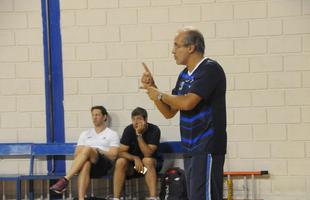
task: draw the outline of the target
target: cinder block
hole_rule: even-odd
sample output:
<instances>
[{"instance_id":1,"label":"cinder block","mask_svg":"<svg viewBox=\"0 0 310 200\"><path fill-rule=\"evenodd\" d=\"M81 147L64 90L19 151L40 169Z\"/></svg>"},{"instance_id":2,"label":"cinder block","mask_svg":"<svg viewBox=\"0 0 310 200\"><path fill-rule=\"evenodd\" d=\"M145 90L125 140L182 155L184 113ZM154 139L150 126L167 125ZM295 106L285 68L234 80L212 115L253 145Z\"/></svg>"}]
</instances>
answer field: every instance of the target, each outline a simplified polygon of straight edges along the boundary
<instances>
[{"instance_id":1,"label":"cinder block","mask_svg":"<svg viewBox=\"0 0 310 200\"><path fill-rule=\"evenodd\" d=\"M241 55L258 54L265 54L267 51L267 40L265 39L239 39L235 41L235 52L237 55Z\"/></svg>"},{"instance_id":2,"label":"cinder block","mask_svg":"<svg viewBox=\"0 0 310 200\"><path fill-rule=\"evenodd\" d=\"M288 135L288 139L291 141L305 141L310 140L310 136L309 133L310 129L310 125L308 124L291 124L287 126Z\"/></svg>"},{"instance_id":3,"label":"cinder block","mask_svg":"<svg viewBox=\"0 0 310 200\"><path fill-rule=\"evenodd\" d=\"M226 96L226 103L227 107L246 107L251 106L251 93L247 91L227 91Z\"/></svg>"},{"instance_id":4,"label":"cinder block","mask_svg":"<svg viewBox=\"0 0 310 200\"><path fill-rule=\"evenodd\" d=\"M186 4L199 4L208 3L212 3L216 0L183 0L183 3Z\"/></svg>"},{"instance_id":5,"label":"cinder block","mask_svg":"<svg viewBox=\"0 0 310 200\"><path fill-rule=\"evenodd\" d=\"M40 62L33 62L29 63L20 63L16 64L16 77L21 78L40 78L44 77L44 67L42 63Z\"/></svg>"},{"instance_id":6,"label":"cinder block","mask_svg":"<svg viewBox=\"0 0 310 200\"><path fill-rule=\"evenodd\" d=\"M28 48L26 47L18 46L13 46L1 47L0 45L0 62L16 62L27 61L28 59ZM0 17L1 19L1 15Z\"/></svg>"},{"instance_id":7,"label":"cinder block","mask_svg":"<svg viewBox=\"0 0 310 200\"><path fill-rule=\"evenodd\" d=\"M108 59L131 59L136 58L137 54L137 52L136 48L137 48L135 44L110 44L108 45L107 46L107 55Z\"/></svg>"},{"instance_id":8,"label":"cinder block","mask_svg":"<svg viewBox=\"0 0 310 200\"><path fill-rule=\"evenodd\" d=\"M26 0L28 1L20 0L14 0L14 10L17 11L40 11L41 7L41 5L40 1L34 0Z\"/></svg>"},{"instance_id":9,"label":"cinder block","mask_svg":"<svg viewBox=\"0 0 310 200\"><path fill-rule=\"evenodd\" d=\"M123 75L128 76L126 77L134 76L138 77L140 79L144 71L144 69L141 63L143 62L141 61L128 61L124 62L123 61L123 65L122 72L123 70ZM153 68L153 62L149 61L142 61L146 64L153 75L154 77ZM156 80L156 77L155 78Z\"/></svg>"},{"instance_id":10,"label":"cinder block","mask_svg":"<svg viewBox=\"0 0 310 200\"><path fill-rule=\"evenodd\" d=\"M3 79L10 78L14 78L15 76L15 65L10 63L1 63L0 66L0 78Z\"/></svg>"},{"instance_id":11,"label":"cinder block","mask_svg":"<svg viewBox=\"0 0 310 200\"><path fill-rule=\"evenodd\" d=\"M296 88L301 86L301 73L297 72L273 72L268 75L268 87L271 88Z\"/></svg>"},{"instance_id":12,"label":"cinder block","mask_svg":"<svg viewBox=\"0 0 310 200\"><path fill-rule=\"evenodd\" d=\"M72 11L66 11L62 10L61 13L61 27L67 27L74 26L75 24L75 13Z\"/></svg>"},{"instance_id":13,"label":"cinder block","mask_svg":"<svg viewBox=\"0 0 310 200\"><path fill-rule=\"evenodd\" d=\"M91 96L89 95L66 95L64 99L64 107L66 111L79 111L88 110L90 109L91 101Z\"/></svg>"},{"instance_id":14,"label":"cinder block","mask_svg":"<svg viewBox=\"0 0 310 200\"><path fill-rule=\"evenodd\" d=\"M17 135L17 131L14 127L14 130L13 128L9 129L5 129L1 128L0 131L0 135L3 142L7 142L7 143L11 142L13 143L17 141L18 140ZM1 160L0 163L1 165ZM2 160L4 160L3 158ZM5 173L7 173L6 171Z\"/></svg>"},{"instance_id":15,"label":"cinder block","mask_svg":"<svg viewBox=\"0 0 310 200\"><path fill-rule=\"evenodd\" d=\"M216 31L217 37L223 38L242 37L247 37L248 35L249 25L248 27L248 22L224 22L220 23L217 23L216 26Z\"/></svg>"},{"instance_id":16,"label":"cinder block","mask_svg":"<svg viewBox=\"0 0 310 200\"><path fill-rule=\"evenodd\" d=\"M302 113L302 122L310 122L310 107L304 107L306 106L302 107L301 111Z\"/></svg>"},{"instance_id":17,"label":"cinder block","mask_svg":"<svg viewBox=\"0 0 310 200\"><path fill-rule=\"evenodd\" d=\"M179 128L178 126L160 126L161 134L161 141L180 141L180 137Z\"/></svg>"},{"instance_id":18,"label":"cinder block","mask_svg":"<svg viewBox=\"0 0 310 200\"><path fill-rule=\"evenodd\" d=\"M123 98L125 98L121 95L112 95L106 94L104 95L99 95L93 96L92 101L92 105L103 105L108 111L109 112L111 110L123 110L124 108L123 102L124 102Z\"/></svg>"},{"instance_id":19,"label":"cinder block","mask_svg":"<svg viewBox=\"0 0 310 200\"><path fill-rule=\"evenodd\" d=\"M60 7L62 10L71 9L83 9L87 8L87 0L67 0L63 1L60 1Z\"/></svg>"},{"instance_id":20,"label":"cinder block","mask_svg":"<svg viewBox=\"0 0 310 200\"><path fill-rule=\"evenodd\" d=\"M172 83L173 87L173 88L171 86L170 88L171 82L169 77L160 76L155 78L156 84L160 91L163 92L167 92L165 93L171 94L172 89L173 89L175 86L175 82Z\"/></svg>"},{"instance_id":21,"label":"cinder block","mask_svg":"<svg viewBox=\"0 0 310 200\"><path fill-rule=\"evenodd\" d=\"M254 140L257 141L282 141L287 140L287 135L286 126L283 124L272 124L268 125L268 124L266 125L255 125L253 126L253 130Z\"/></svg>"},{"instance_id":22,"label":"cinder block","mask_svg":"<svg viewBox=\"0 0 310 200\"><path fill-rule=\"evenodd\" d=\"M285 104L285 95L284 91L280 90L266 90L262 91L253 91L252 94L252 105L255 106L284 106Z\"/></svg>"},{"instance_id":23,"label":"cinder block","mask_svg":"<svg viewBox=\"0 0 310 200\"><path fill-rule=\"evenodd\" d=\"M98 10L85 10L77 11L76 14L76 24L79 25L85 26L100 25L105 25L106 23L106 14L105 10L101 9L96 9Z\"/></svg>"},{"instance_id":24,"label":"cinder block","mask_svg":"<svg viewBox=\"0 0 310 200\"><path fill-rule=\"evenodd\" d=\"M283 26L284 34L306 34L310 32L310 27L309 25L310 21L310 17L298 17L300 18L285 19L283 20L284 24Z\"/></svg>"},{"instance_id":25,"label":"cinder block","mask_svg":"<svg viewBox=\"0 0 310 200\"><path fill-rule=\"evenodd\" d=\"M92 63L92 67L91 69L93 78L94 77L120 77L122 74L122 64L121 62L111 61L109 62L100 62Z\"/></svg>"},{"instance_id":26,"label":"cinder block","mask_svg":"<svg viewBox=\"0 0 310 200\"><path fill-rule=\"evenodd\" d=\"M139 80L135 78L123 78L121 82L116 78L112 79L109 79L108 88L108 92L111 93L133 93L138 91L138 82Z\"/></svg>"},{"instance_id":27,"label":"cinder block","mask_svg":"<svg viewBox=\"0 0 310 200\"><path fill-rule=\"evenodd\" d=\"M93 42L107 42L120 41L120 32L118 27L114 26L110 26L106 27L92 27L89 29L90 41Z\"/></svg>"},{"instance_id":28,"label":"cinder block","mask_svg":"<svg viewBox=\"0 0 310 200\"><path fill-rule=\"evenodd\" d=\"M6 112L1 114L1 127L4 128L20 128L31 127L31 114L29 113L11 112Z\"/></svg>"},{"instance_id":29,"label":"cinder block","mask_svg":"<svg viewBox=\"0 0 310 200\"><path fill-rule=\"evenodd\" d=\"M303 0L302 3L302 14L305 15L309 15L310 13L310 2L307 0Z\"/></svg>"},{"instance_id":30,"label":"cinder block","mask_svg":"<svg viewBox=\"0 0 310 200\"><path fill-rule=\"evenodd\" d=\"M307 157L310 157L310 142L306 142L306 153Z\"/></svg>"},{"instance_id":31,"label":"cinder block","mask_svg":"<svg viewBox=\"0 0 310 200\"><path fill-rule=\"evenodd\" d=\"M128 95L124 96L124 105L125 109L130 110L132 110L139 106L149 110L150 109L154 109L154 105L153 101L150 100L147 94L141 93L143 94L132 95Z\"/></svg>"},{"instance_id":32,"label":"cinder block","mask_svg":"<svg viewBox=\"0 0 310 200\"><path fill-rule=\"evenodd\" d=\"M183 67L176 64L175 61L171 60L156 60L158 61L154 61L154 76L168 76L166 75L174 76L178 76L181 71L182 69L183 71Z\"/></svg>"},{"instance_id":33,"label":"cinder block","mask_svg":"<svg viewBox=\"0 0 310 200\"><path fill-rule=\"evenodd\" d=\"M13 32L9 30L0 30L0 46L13 45L15 44L14 36L14 32Z\"/></svg>"},{"instance_id":34,"label":"cinder block","mask_svg":"<svg viewBox=\"0 0 310 200\"><path fill-rule=\"evenodd\" d=\"M284 56L284 67L285 71L308 71L310 68L310 56L308 55L287 55L289 56Z\"/></svg>"},{"instance_id":35,"label":"cinder block","mask_svg":"<svg viewBox=\"0 0 310 200\"><path fill-rule=\"evenodd\" d=\"M234 110L234 119L235 124L265 124L267 121L267 114L265 109L263 108L239 108Z\"/></svg>"},{"instance_id":36,"label":"cinder block","mask_svg":"<svg viewBox=\"0 0 310 200\"><path fill-rule=\"evenodd\" d=\"M64 81L64 93L65 95L72 94L70 95L77 94L78 94L78 80L74 79L66 78Z\"/></svg>"},{"instance_id":37,"label":"cinder block","mask_svg":"<svg viewBox=\"0 0 310 200\"><path fill-rule=\"evenodd\" d=\"M310 87L310 72L306 71L302 73L302 79L303 81L302 86L305 87Z\"/></svg>"},{"instance_id":38,"label":"cinder block","mask_svg":"<svg viewBox=\"0 0 310 200\"><path fill-rule=\"evenodd\" d=\"M63 113L65 114L65 127L67 128L71 128L78 127L78 113L74 112L67 112ZM66 135L68 135L68 133L66 130ZM77 140L76 138L75 143Z\"/></svg>"},{"instance_id":39,"label":"cinder block","mask_svg":"<svg viewBox=\"0 0 310 200\"><path fill-rule=\"evenodd\" d=\"M1 112L16 111L16 98L12 96L0 96L0 110Z\"/></svg>"},{"instance_id":40,"label":"cinder block","mask_svg":"<svg viewBox=\"0 0 310 200\"><path fill-rule=\"evenodd\" d=\"M5 29L22 28L26 28L27 26L27 19L26 14L22 13L0 13L0 29Z\"/></svg>"},{"instance_id":41,"label":"cinder block","mask_svg":"<svg viewBox=\"0 0 310 200\"><path fill-rule=\"evenodd\" d=\"M64 61L75 60L76 58L76 52L75 47L71 46L67 46L63 45L62 47L63 59Z\"/></svg>"},{"instance_id":42,"label":"cinder block","mask_svg":"<svg viewBox=\"0 0 310 200\"><path fill-rule=\"evenodd\" d=\"M305 177L297 177L292 176L288 177L276 177L272 182L272 190L274 193L285 194L300 194L305 192ZM289 199L291 198L290 196ZM282 197L281 199L283 199Z\"/></svg>"},{"instance_id":43,"label":"cinder block","mask_svg":"<svg viewBox=\"0 0 310 200\"><path fill-rule=\"evenodd\" d=\"M42 31L39 29L29 29L27 30L16 30L15 32L15 36L16 44L19 45L29 45L38 44L42 44Z\"/></svg>"},{"instance_id":44,"label":"cinder block","mask_svg":"<svg viewBox=\"0 0 310 200\"><path fill-rule=\"evenodd\" d=\"M251 57L249 60L250 64L250 71L253 72L260 72L279 71L283 71L283 60L282 56L268 56L264 55L264 56Z\"/></svg>"},{"instance_id":45,"label":"cinder block","mask_svg":"<svg viewBox=\"0 0 310 200\"><path fill-rule=\"evenodd\" d=\"M235 109L227 108L226 110L227 114L226 112L227 118L227 124L230 125L234 124L235 123L234 110Z\"/></svg>"},{"instance_id":46,"label":"cinder block","mask_svg":"<svg viewBox=\"0 0 310 200\"><path fill-rule=\"evenodd\" d=\"M108 81L105 79L101 78L98 78L94 79L79 79L78 85L79 83L79 93L82 94L101 94L107 92L108 86Z\"/></svg>"},{"instance_id":47,"label":"cinder block","mask_svg":"<svg viewBox=\"0 0 310 200\"><path fill-rule=\"evenodd\" d=\"M308 88L304 88L300 89L294 89L286 90L286 95L285 97L287 105L298 105L302 106L306 105L310 105L310 89Z\"/></svg>"},{"instance_id":48,"label":"cinder block","mask_svg":"<svg viewBox=\"0 0 310 200\"><path fill-rule=\"evenodd\" d=\"M284 159L270 159L266 160L258 159L260 160L255 160L255 169L259 171L264 170L268 170L270 174L277 175L275 176L280 176L287 175L287 161ZM262 193L264 191L265 194L266 190L268 191L268 187L263 190L262 189ZM269 188L270 191L272 189L270 188Z\"/></svg>"},{"instance_id":49,"label":"cinder block","mask_svg":"<svg viewBox=\"0 0 310 200\"><path fill-rule=\"evenodd\" d=\"M138 44L138 50L137 48L138 54L138 58L167 58L168 56L168 45L165 43L146 43L142 44Z\"/></svg>"},{"instance_id":50,"label":"cinder block","mask_svg":"<svg viewBox=\"0 0 310 200\"><path fill-rule=\"evenodd\" d=\"M265 18L267 15L267 7L266 2L254 2L252 3L241 3L234 5L234 17L237 19L250 19L261 18Z\"/></svg>"},{"instance_id":51,"label":"cinder block","mask_svg":"<svg viewBox=\"0 0 310 200\"><path fill-rule=\"evenodd\" d=\"M238 89L266 89L267 87L267 78L266 74L262 73L246 73L242 74L239 74L235 75L235 88Z\"/></svg>"},{"instance_id":52,"label":"cinder block","mask_svg":"<svg viewBox=\"0 0 310 200\"><path fill-rule=\"evenodd\" d=\"M118 1L112 0L88 0L88 7L96 9L101 8L117 8L118 6Z\"/></svg>"},{"instance_id":53,"label":"cinder block","mask_svg":"<svg viewBox=\"0 0 310 200\"><path fill-rule=\"evenodd\" d=\"M150 0L130 0L132 1L124 0L119 0L119 7L135 7L133 8L142 7L146 7L150 6Z\"/></svg>"},{"instance_id":54,"label":"cinder block","mask_svg":"<svg viewBox=\"0 0 310 200\"><path fill-rule=\"evenodd\" d=\"M304 142L286 142L280 141L282 142L275 142L271 144L271 154L273 158L291 158L289 159L298 158L304 158L305 154L305 147Z\"/></svg>"},{"instance_id":55,"label":"cinder block","mask_svg":"<svg viewBox=\"0 0 310 200\"><path fill-rule=\"evenodd\" d=\"M10 95L25 94L29 94L30 89L29 85L29 81L27 80L9 79L4 79L0 80L0 94L5 95Z\"/></svg>"},{"instance_id":56,"label":"cinder block","mask_svg":"<svg viewBox=\"0 0 310 200\"><path fill-rule=\"evenodd\" d=\"M234 142L247 141L251 141L253 140L252 131L252 127L249 125L231 125L227 126L227 133L229 133L229 141Z\"/></svg>"},{"instance_id":57,"label":"cinder block","mask_svg":"<svg viewBox=\"0 0 310 200\"><path fill-rule=\"evenodd\" d=\"M62 28L62 41L64 44L69 43L75 43L73 44L80 43L87 43L88 41L88 28L82 27L70 27L66 28Z\"/></svg>"},{"instance_id":58,"label":"cinder block","mask_svg":"<svg viewBox=\"0 0 310 200\"><path fill-rule=\"evenodd\" d=\"M310 175L309 169L310 167L310 159L299 159L297 160L288 160L288 174L290 175L305 176Z\"/></svg>"},{"instance_id":59,"label":"cinder block","mask_svg":"<svg viewBox=\"0 0 310 200\"><path fill-rule=\"evenodd\" d=\"M236 158L237 158L238 153L237 152L237 145L236 143L232 143L228 142L227 147L227 152L225 156L225 158L229 159ZM227 162L224 163L225 172L228 167L226 166L227 164Z\"/></svg>"},{"instance_id":60,"label":"cinder block","mask_svg":"<svg viewBox=\"0 0 310 200\"><path fill-rule=\"evenodd\" d=\"M244 171L253 170L254 168L254 160L252 159L245 159L235 158L237 159L233 158L235 159L230 159L229 161L229 165L227 171Z\"/></svg>"},{"instance_id":61,"label":"cinder block","mask_svg":"<svg viewBox=\"0 0 310 200\"><path fill-rule=\"evenodd\" d=\"M270 145L269 143L255 142L257 143L249 142L240 142L238 146L238 152L239 158L249 158L253 159L258 158L269 158L270 156Z\"/></svg>"},{"instance_id":62,"label":"cinder block","mask_svg":"<svg viewBox=\"0 0 310 200\"><path fill-rule=\"evenodd\" d=\"M278 37L276 38L272 38L268 40L269 51L272 53L288 53L301 52L302 47L301 46L302 42L301 37Z\"/></svg>"},{"instance_id":63,"label":"cinder block","mask_svg":"<svg viewBox=\"0 0 310 200\"><path fill-rule=\"evenodd\" d=\"M155 124L159 126L166 126L170 125L170 120L168 120L157 110L159 109L154 109L156 110L149 110L148 113L148 119L150 122Z\"/></svg>"},{"instance_id":64,"label":"cinder block","mask_svg":"<svg viewBox=\"0 0 310 200\"><path fill-rule=\"evenodd\" d=\"M107 11L107 23L110 24L137 24L137 10L135 9L112 9Z\"/></svg>"},{"instance_id":65,"label":"cinder block","mask_svg":"<svg viewBox=\"0 0 310 200\"><path fill-rule=\"evenodd\" d=\"M78 114L78 121L79 127L87 129L93 125L92 120L91 113L88 111L80 111Z\"/></svg>"},{"instance_id":66,"label":"cinder block","mask_svg":"<svg viewBox=\"0 0 310 200\"><path fill-rule=\"evenodd\" d=\"M18 110L23 112L26 111L44 111L45 105L45 101L44 96L40 95L29 95L25 96L21 96L17 97L17 106Z\"/></svg>"},{"instance_id":67,"label":"cinder block","mask_svg":"<svg viewBox=\"0 0 310 200\"><path fill-rule=\"evenodd\" d=\"M240 73L249 72L249 63L248 58L240 57L218 57L217 60L219 63L223 68L226 74L231 74L231 73L235 74Z\"/></svg>"},{"instance_id":68,"label":"cinder block","mask_svg":"<svg viewBox=\"0 0 310 200\"><path fill-rule=\"evenodd\" d=\"M43 128L22 128L18 130L18 142L31 143L31 142L36 143L45 143L46 141L46 130ZM21 166L20 171L22 171L26 168ZM29 172L29 171L30 170L26 171ZM25 164L24 165L25 167Z\"/></svg>"},{"instance_id":69,"label":"cinder block","mask_svg":"<svg viewBox=\"0 0 310 200\"><path fill-rule=\"evenodd\" d=\"M193 22L195 23L190 23L190 26L193 26L199 30L203 35L206 40L207 37L207 39L211 38L215 38L216 31L215 24L216 23L210 22Z\"/></svg>"},{"instance_id":70,"label":"cinder block","mask_svg":"<svg viewBox=\"0 0 310 200\"><path fill-rule=\"evenodd\" d=\"M76 55L78 60L104 60L106 57L106 47L103 45L97 45L95 46L82 46L76 47Z\"/></svg>"},{"instance_id":71,"label":"cinder block","mask_svg":"<svg viewBox=\"0 0 310 200\"><path fill-rule=\"evenodd\" d=\"M300 109L297 107L280 107L278 108L269 108L267 109L268 121L270 123L298 123L301 121L300 116L301 118Z\"/></svg>"},{"instance_id":72,"label":"cinder block","mask_svg":"<svg viewBox=\"0 0 310 200\"><path fill-rule=\"evenodd\" d=\"M228 20L233 19L233 5L231 4L208 4L204 6L202 6L202 19L203 21L218 20Z\"/></svg>"},{"instance_id":73,"label":"cinder block","mask_svg":"<svg viewBox=\"0 0 310 200\"><path fill-rule=\"evenodd\" d=\"M36 95L40 94L41 95L45 95L45 81L42 77L42 79L33 79L29 80L30 86L30 94Z\"/></svg>"},{"instance_id":74,"label":"cinder block","mask_svg":"<svg viewBox=\"0 0 310 200\"><path fill-rule=\"evenodd\" d=\"M5 11L13 11L14 5L14 1L10 0L2 0L0 3L0 12Z\"/></svg>"},{"instance_id":75,"label":"cinder block","mask_svg":"<svg viewBox=\"0 0 310 200\"><path fill-rule=\"evenodd\" d=\"M67 128L66 130L66 134L65 138L66 142L71 142L75 143L77 142L80 135L84 130L85 132L85 128ZM73 162L70 162L69 166L71 166L71 163ZM90 126L89 128L91 128Z\"/></svg>"},{"instance_id":76,"label":"cinder block","mask_svg":"<svg viewBox=\"0 0 310 200\"><path fill-rule=\"evenodd\" d=\"M172 42L173 41L178 29L182 28L182 25L178 24L172 24L168 23L170 24L156 24L152 25L152 40L158 41L162 41L164 40L170 42Z\"/></svg>"},{"instance_id":77,"label":"cinder block","mask_svg":"<svg viewBox=\"0 0 310 200\"><path fill-rule=\"evenodd\" d=\"M75 63L69 63L65 62L67 63L63 63L63 73L64 77L74 78L87 77L91 77L91 67L89 63L88 62L86 63L81 62Z\"/></svg>"},{"instance_id":78,"label":"cinder block","mask_svg":"<svg viewBox=\"0 0 310 200\"><path fill-rule=\"evenodd\" d=\"M154 6L163 6L176 5L180 5L182 3L181 0L151 0L151 5Z\"/></svg>"},{"instance_id":79,"label":"cinder block","mask_svg":"<svg viewBox=\"0 0 310 200\"><path fill-rule=\"evenodd\" d=\"M266 36L277 35L281 35L282 33L282 20L275 19L277 20L271 19L260 19L258 20L253 20L249 22L250 29L250 35L253 36Z\"/></svg>"},{"instance_id":80,"label":"cinder block","mask_svg":"<svg viewBox=\"0 0 310 200\"><path fill-rule=\"evenodd\" d=\"M150 26L142 25L137 26L135 25L129 25L121 27L121 40L124 41L150 41L151 39L151 28Z\"/></svg>"},{"instance_id":81,"label":"cinder block","mask_svg":"<svg viewBox=\"0 0 310 200\"><path fill-rule=\"evenodd\" d=\"M44 128L46 125L46 113L44 112L33 112L32 114L31 112L31 117L32 127L37 128Z\"/></svg>"},{"instance_id":82,"label":"cinder block","mask_svg":"<svg viewBox=\"0 0 310 200\"><path fill-rule=\"evenodd\" d=\"M309 52L310 50L310 36L304 36L302 39L302 47L304 52Z\"/></svg>"},{"instance_id":83,"label":"cinder block","mask_svg":"<svg viewBox=\"0 0 310 200\"><path fill-rule=\"evenodd\" d=\"M235 88L235 77L233 75L227 74L226 75L226 90L229 91L234 90Z\"/></svg>"},{"instance_id":84,"label":"cinder block","mask_svg":"<svg viewBox=\"0 0 310 200\"><path fill-rule=\"evenodd\" d=\"M273 17L281 17L296 16L301 14L302 7L301 4L301 0L276 0L268 2L268 16Z\"/></svg>"},{"instance_id":85,"label":"cinder block","mask_svg":"<svg viewBox=\"0 0 310 200\"><path fill-rule=\"evenodd\" d=\"M232 40L220 39L222 40L216 39L217 40L211 39L207 39L206 41L205 39L205 44L206 48L205 51L207 55L218 56L222 56L233 55L234 53L234 45Z\"/></svg>"},{"instance_id":86,"label":"cinder block","mask_svg":"<svg viewBox=\"0 0 310 200\"><path fill-rule=\"evenodd\" d=\"M110 124L111 127L117 127L122 126L120 127L125 127L130 124L131 124L131 111L112 111L114 112L110 112L111 121ZM120 135L122 134L121 132Z\"/></svg>"},{"instance_id":87,"label":"cinder block","mask_svg":"<svg viewBox=\"0 0 310 200\"><path fill-rule=\"evenodd\" d=\"M43 61L43 46L41 45L37 45L39 46L30 46L29 49L29 60L32 61Z\"/></svg>"},{"instance_id":88,"label":"cinder block","mask_svg":"<svg viewBox=\"0 0 310 200\"><path fill-rule=\"evenodd\" d=\"M169 10L169 21L174 22L191 22L196 21L196 22L201 20L201 11L200 6L183 6L181 7L170 7Z\"/></svg>"},{"instance_id":89,"label":"cinder block","mask_svg":"<svg viewBox=\"0 0 310 200\"><path fill-rule=\"evenodd\" d=\"M160 23L167 23L169 19L169 13L167 8L158 8L154 7L156 8L147 8L139 9L138 12L138 22L141 23L149 23L153 24Z\"/></svg>"},{"instance_id":90,"label":"cinder block","mask_svg":"<svg viewBox=\"0 0 310 200\"><path fill-rule=\"evenodd\" d=\"M36 12L29 12L27 13L27 17L28 27L31 28L40 28L41 30L42 26L42 16L40 12L38 11Z\"/></svg>"}]
</instances>

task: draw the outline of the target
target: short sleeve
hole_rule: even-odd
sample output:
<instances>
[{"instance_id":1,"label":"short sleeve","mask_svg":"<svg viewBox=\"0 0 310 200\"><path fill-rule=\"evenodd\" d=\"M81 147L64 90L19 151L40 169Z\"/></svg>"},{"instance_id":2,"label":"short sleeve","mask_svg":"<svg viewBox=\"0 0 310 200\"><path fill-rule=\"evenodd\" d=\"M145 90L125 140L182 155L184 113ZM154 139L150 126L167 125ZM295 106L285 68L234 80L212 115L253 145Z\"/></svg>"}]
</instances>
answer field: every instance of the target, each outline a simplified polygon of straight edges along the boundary
<instances>
[{"instance_id":1,"label":"short sleeve","mask_svg":"<svg viewBox=\"0 0 310 200\"><path fill-rule=\"evenodd\" d=\"M128 146L130 145L130 134L131 134L130 130L131 126L127 126L124 130L120 141L121 144Z\"/></svg>"},{"instance_id":2,"label":"short sleeve","mask_svg":"<svg viewBox=\"0 0 310 200\"><path fill-rule=\"evenodd\" d=\"M152 126L151 133L149 133L147 139L147 143L150 144L158 146L160 143L160 139L161 133L159 128L157 127L159 126L153 125Z\"/></svg>"},{"instance_id":3,"label":"short sleeve","mask_svg":"<svg viewBox=\"0 0 310 200\"><path fill-rule=\"evenodd\" d=\"M110 146L117 147L121 146L120 145L120 139L118 133L117 133L113 131L111 135L111 137Z\"/></svg>"},{"instance_id":4,"label":"short sleeve","mask_svg":"<svg viewBox=\"0 0 310 200\"><path fill-rule=\"evenodd\" d=\"M85 131L81 133L78 140L77 144L78 146L83 145L87 144L86 143L86 135L87 131L86 133Z\"/></svg>"}]
</instances>

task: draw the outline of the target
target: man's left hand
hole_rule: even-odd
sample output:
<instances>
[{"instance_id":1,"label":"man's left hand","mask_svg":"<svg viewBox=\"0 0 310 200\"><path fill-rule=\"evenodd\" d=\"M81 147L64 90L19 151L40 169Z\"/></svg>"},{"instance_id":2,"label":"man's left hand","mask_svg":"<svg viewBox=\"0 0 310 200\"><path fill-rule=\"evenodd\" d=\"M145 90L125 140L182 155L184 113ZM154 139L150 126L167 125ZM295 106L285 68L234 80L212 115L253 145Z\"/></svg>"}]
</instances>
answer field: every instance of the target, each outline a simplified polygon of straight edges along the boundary
<instances>
[{"instance_id":1,"label":"man's left hand","mask_svg":"<svg viewBox=\"0 0 310 200\"><path fill-rule=\"evenodd\" d=\"M154 87L148 87L147 89L147 93L150 99L154 101L159 100L157 99L159 94L160 94L160 91Z\"/></svg>"}]
</instances>

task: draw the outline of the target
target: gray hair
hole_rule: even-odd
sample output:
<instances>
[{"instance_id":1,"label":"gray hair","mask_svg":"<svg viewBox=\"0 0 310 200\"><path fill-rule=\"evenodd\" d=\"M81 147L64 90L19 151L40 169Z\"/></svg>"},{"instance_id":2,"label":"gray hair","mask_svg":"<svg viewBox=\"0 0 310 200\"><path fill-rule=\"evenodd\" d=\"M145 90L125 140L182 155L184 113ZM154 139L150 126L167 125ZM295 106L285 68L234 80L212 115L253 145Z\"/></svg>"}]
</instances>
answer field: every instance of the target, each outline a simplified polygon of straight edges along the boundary
<instances>
[{"instance_id":1,"label":"gray hair","mask_svg":"<svg viewBox=\"0 0 310 200\"><path fill-rule=\"evenodd\" d=\"M201 32L195 28L193 27L187 26L189 27L185 27L179 31L185 33L184 41L184 45L188 46L189 45L194 45L195 47L196 52L198 52L204 54L205 48L204 38Z\"/></svg>"}]
</instances>

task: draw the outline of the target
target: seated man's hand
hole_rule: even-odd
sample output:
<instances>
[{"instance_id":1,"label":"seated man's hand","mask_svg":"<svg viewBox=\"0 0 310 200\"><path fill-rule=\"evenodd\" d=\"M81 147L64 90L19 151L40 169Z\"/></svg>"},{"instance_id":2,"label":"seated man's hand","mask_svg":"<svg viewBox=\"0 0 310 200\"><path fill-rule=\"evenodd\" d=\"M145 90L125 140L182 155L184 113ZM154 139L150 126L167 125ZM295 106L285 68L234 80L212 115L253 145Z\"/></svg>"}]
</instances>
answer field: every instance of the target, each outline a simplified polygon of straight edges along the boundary
<instances>
[{"instance_id":1,"label":"seated man's hand","mask_svg":"<svg viewBox=\"0 0 310 200\"><path fill-rule=\"evenodd\" d=\"M143 171L143 167L144 167L142 162L140 158L138 157L137 156L134 160L135 170L139 172Z\"/></svg>"}]
</instances>

